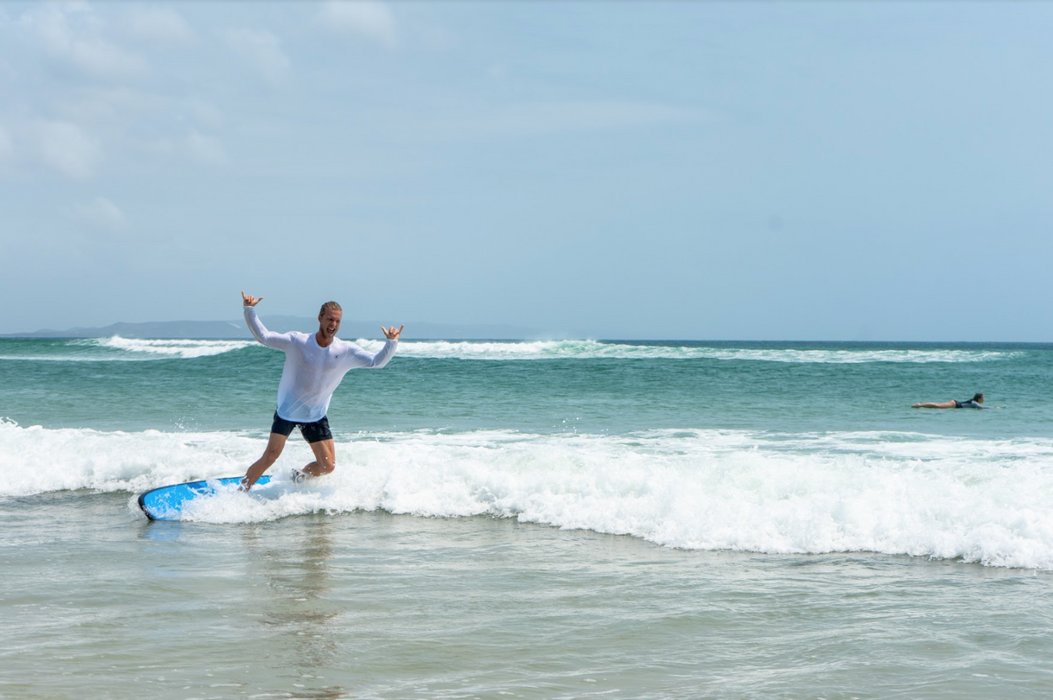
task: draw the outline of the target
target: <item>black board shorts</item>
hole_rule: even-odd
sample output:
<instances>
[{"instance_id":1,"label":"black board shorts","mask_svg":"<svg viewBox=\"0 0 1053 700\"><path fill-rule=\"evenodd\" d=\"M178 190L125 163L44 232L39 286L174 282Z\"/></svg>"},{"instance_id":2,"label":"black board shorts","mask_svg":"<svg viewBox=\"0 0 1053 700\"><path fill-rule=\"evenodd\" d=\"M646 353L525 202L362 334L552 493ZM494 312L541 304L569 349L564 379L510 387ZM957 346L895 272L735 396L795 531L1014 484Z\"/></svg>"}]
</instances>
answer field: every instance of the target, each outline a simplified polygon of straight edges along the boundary
<instances>
[{"instance_id":1,"label":"black board shorts","mask_svg":"<svg viewBox=\"0 0 1053 700\"><path fill-rule=\"evenodd\" d=\"M296 423L283 419L275 411L271 432L281 434L288 437L296 426L298 427L305 440L309 443L319 442L325 440L332 440L333 438L326 415L318 421L309 423Z\"/></svg>"}]
</instances>

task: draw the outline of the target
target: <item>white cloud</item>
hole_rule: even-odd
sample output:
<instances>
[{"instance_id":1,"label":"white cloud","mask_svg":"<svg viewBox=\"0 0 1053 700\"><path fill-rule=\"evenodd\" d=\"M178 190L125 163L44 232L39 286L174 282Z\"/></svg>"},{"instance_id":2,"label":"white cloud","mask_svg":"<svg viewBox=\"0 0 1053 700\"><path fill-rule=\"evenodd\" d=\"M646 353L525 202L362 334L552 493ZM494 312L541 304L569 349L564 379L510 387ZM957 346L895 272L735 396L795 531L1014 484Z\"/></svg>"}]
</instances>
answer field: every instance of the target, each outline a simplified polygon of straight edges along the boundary
<instances>
[{"instance_id":1,"label":"white cloud","mask_svg":"<svg viewBox=\"0 0 1053 700\"><path fill-rule=\"evenodd\" d=\"M336 34L357 35L378 42L387 47L394 47L396 42L396 25L394 16L391 10L386 4L372 0L329 0L322 7L316 16L316 21L328 30Z\"/></svg>"},{"instance_id":2,"label":"white cloud","mask_svg":"<svg viewBox=\"0 0 1053 700\"><path fill-rule=\"evenodd\" d=\"M98 229L115 232L122 232L128 230L128 222L122 211L111 201L103 197L96 197L92 202L78 206L75 210L75 216L80 221Z\"/></svg>"},{"instance_id":3,"label":"white cloud","mask_svg":"<svg viewBox=\"0 0 1053 700\"><path fill-rule=\"evenodd\" d=\"M96 140L92 139L77 125L65 122L44 122L39 125L41 155L46 163L68 176L77 179L86 179L92 175L96 163L101 159L102 151Z\"/></svg>"},{"instance_id":4,"label":"white cloud","mask_svg":"<svg viewBox=\"0 0 1053 700\"><path fill-rule=\"evenodd\" d=\"M283 84L288 78L291 68L291 63L282 49L280 39L270 32L263 30L238 29L229 31L226 36L227 43L236 56L259 72L269 82L274 85Z\"/></svg>"},{"instance_id":5,"label":"white cloud","mask_svg":"<svg viewBox=\"0 0 1053 700\"><path fill-rule=\"evenodd\" d=\"M224 147L221 141L217 138L205 136L195 130L186 138L185 143L188 152L192 158L202 163L212 165L226 165L229 161Z\"/></svg>"},{"instance_id":6,"label":"white cloud","mask_svg":"<svg viewBox=\"0 0 1053 700\"><path fill-rule=\"evenodd\" d=\"M24 12L17 21L21 28L27 29L45 55L63 67L70 68L86 76L106 80L121 80L144 75L148 69L142 58L117 46L102 36L104 24L85 4L58 5L49 3Z\"/></svg>"},{"instance_id":7,"label":"white cloud","mask_svg":"<svg viewBox=\"0 0 1053 700\"><path fill-rule=\"evenodd\" d=\"M171 9L146 6L135 6L122 22L124 31L133 38L153 45L178 46L188 45L194 41L194 33L190 26L178 13Z\"/></svg>"}]
</instances>

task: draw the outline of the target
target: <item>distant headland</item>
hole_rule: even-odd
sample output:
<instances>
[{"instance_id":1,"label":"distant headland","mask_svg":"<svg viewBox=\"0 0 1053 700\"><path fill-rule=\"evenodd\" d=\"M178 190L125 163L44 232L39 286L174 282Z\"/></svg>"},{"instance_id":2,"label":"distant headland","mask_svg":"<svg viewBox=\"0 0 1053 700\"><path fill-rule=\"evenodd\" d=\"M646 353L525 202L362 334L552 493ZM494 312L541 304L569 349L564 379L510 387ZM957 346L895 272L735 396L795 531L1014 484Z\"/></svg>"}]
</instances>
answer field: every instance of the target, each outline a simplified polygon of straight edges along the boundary
<instances>
[{"instance_id":1,"label":"distant headland","mask_svg":"<svg viewBox=\"0 0 1053 700\"><path fill-rule=\"evenodd\" d=\"M141 339L239 339L251 337L243 321L181 321L130 323L121 322L102 327L77 327L63 330L43 329L38 331L0 335L4 338L92 338L116 336ZM541 335L536 330L504 325L445 324L421 322L406 324L405 339L484 339L503 340L536 339ZM262 319L269 329L278 332L297 330L308 332L317 329L317 320L307 317L261 314ZM339 335L347 339L380 337L380 322L344 320Z\"/></svg>"}]
</instances>

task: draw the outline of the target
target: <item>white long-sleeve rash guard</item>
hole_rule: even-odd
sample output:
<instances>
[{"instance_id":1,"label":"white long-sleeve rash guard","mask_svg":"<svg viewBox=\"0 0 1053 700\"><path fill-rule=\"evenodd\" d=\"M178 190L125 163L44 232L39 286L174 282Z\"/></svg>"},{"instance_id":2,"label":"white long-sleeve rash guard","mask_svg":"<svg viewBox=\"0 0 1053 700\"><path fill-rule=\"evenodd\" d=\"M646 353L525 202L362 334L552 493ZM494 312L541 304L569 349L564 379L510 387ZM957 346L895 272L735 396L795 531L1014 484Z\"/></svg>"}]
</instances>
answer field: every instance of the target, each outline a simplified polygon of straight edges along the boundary
<instances>
[{"instance_id":1,"label":"white long-sleeve rash guard","mask_svg":"<svg viewBox=\"0 0 1053 700\"><path fill-rule=\"evenodd\" d=\"M355 368L380 368L385 366L394 354L398 344L398 340L387 340L383 348L375 355L352 343L335 338L329 346L323 348L318 345L315 335L299 332L279 334L264 328L253 307L245 306L244 313L246 324L253 335L262 345L285 351L286 357L278 392L277 415L295 424L316 422L326 416L331 397L347 372Z\"/></svg>"}]
</instances>

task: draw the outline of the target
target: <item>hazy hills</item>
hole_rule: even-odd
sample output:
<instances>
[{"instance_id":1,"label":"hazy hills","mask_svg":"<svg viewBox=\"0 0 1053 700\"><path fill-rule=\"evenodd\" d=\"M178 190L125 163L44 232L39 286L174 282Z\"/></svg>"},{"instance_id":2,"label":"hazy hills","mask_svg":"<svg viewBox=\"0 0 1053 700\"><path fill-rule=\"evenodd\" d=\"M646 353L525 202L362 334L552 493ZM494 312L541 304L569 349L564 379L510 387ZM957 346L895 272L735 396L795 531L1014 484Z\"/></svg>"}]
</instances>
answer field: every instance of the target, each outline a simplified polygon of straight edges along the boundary
<instances>
[{"instance_id":1,"label":"hazy hills","mask_svg":"<svg viewBox=\"0 0 1053 700\"><path fill-rule=\"evenodd\" d=\"M169 339L176 338L209 339L238 339L251 337L242 319L235 321L181 321L130 323L119 322L103 327L79 327L61 330L46 329L30 332L2 335L8 338L86 338L119 336L129 338ZM538 332L531 329L503 325L441 324L421 322L406 324L403 339L528 339L538 337ZM261 318L268 329L279 332L298 330L306 332L317 330L317 320L306 317L261 314ZM344 339L367 338L382 338L380 322L345 320L338 335Z\"/></svg>"}]
</instances>

